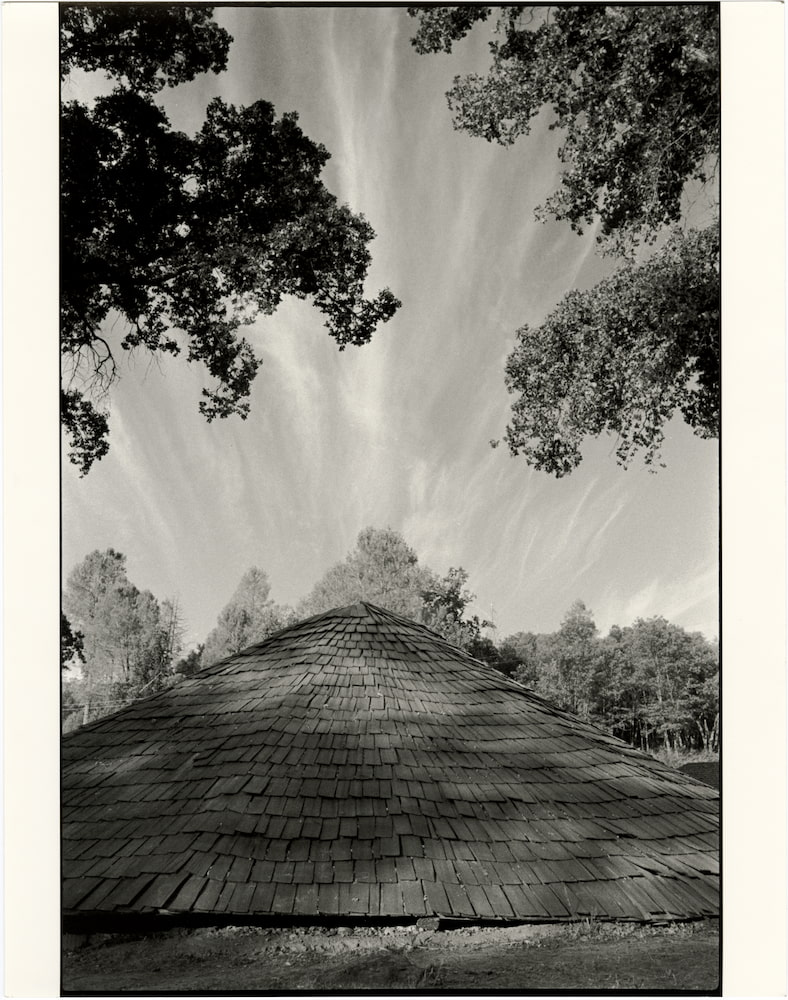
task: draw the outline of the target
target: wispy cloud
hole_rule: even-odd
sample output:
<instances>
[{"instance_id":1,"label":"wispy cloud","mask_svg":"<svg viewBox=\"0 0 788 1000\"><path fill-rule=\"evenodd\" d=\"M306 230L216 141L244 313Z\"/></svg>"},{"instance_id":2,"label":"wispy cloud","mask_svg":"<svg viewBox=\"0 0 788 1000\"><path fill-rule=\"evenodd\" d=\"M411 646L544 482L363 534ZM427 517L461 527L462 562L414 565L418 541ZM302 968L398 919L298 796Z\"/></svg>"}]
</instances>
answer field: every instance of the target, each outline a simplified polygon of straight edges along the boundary
<instances>
[{"instance_id":1,"label":"wispy cloud","mask_svg":"<svg viewBox=\"0 0 788 1000\"><path fill-rule=\"evenodd\" d=\"M614 624L629 625L639 618L664 617L690 631L701 631L710 639L718 635L718 618L719 610L717 601L718 579L717 568L715 564L692 568L682 579L669 579L654 577L636 591L628 595L618 586L607 587L595 606L597 625L605 632Z\"/></svg>"},{"instance_id":2,"label":"wispy cloud","mask_svg":"<svg viewBox=\"0 0 788 1000\"><path fill-rule=\"evenodd\" d=\"M592 283L607 265L594 256L593 233L580 240L563 225L534 223L533 210L558 184L555 135L537 123L530 137L508 151L453 131L444 95L455 73L481 69L490 58L484 39L469 39L449 58L417 56L409 44L406 14L397 8L243 7L219 9L235 37L228 74L210 78L212 86L238 104L270 99L279 111L298 109L302 128L333 153L324 176L329 187L376 228L369 292L387 283L403 301L403 308L365 347L339 352L309 303L287 302L248 332L265 361L254 388L250 418L206 423L197 415L201 370L174 360L146 377L139 365L114 393L110 456L84 480L64 474L64 561L67 569L93 548L113 545L128 554L134 582L159 596L179 592L194 637L204 637L245 569L255 563L270 573L275 599L295 603L351 546L366 524L400 529L423 561L441 573L458 564L468 569L482 615L494 605L500 637L516 630L552 631L574 598L583 597L602 628L657 613L706 632L714 626L717 602L713 518L716 448L680 429L669 441L665 457L681 474L649 477L617 469L607 441L589 445L584 463L573 475L557 481L487 443L501 435L510 413L502 367L519 325L540 322L570 286ZM172 121L197 121L209 91L178 87Z\"/></svg>"},{"instance_id":3,"label":"wispy cloud","mask_svg":"<svg viewBox=\"0 0 788 1000\"><path fill-rule=\"evenodd\" d=\"M611 527L625 508L627 502L623 497L616 500L604 522L597 527L591 526L588 539L582 547L581 551L585 557L585 561L577 567L571 579L572 584L582 579L588 571L594 567L600 559Z\"/></svg>"}]
</instances>

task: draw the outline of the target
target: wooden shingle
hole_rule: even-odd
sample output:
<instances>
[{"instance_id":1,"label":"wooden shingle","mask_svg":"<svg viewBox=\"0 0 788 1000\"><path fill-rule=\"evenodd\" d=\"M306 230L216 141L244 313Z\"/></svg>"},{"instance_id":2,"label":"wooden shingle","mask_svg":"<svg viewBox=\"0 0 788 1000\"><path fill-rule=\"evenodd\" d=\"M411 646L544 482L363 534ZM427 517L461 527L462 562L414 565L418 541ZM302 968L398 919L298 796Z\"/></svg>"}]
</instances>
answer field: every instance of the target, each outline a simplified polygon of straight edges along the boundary
<instances>
[{"instance_id":1,"label":"wooden shingle","mask_svg":"<svg viewBox=\"0 0 788 1000\"><path fill-rule=\"evenodd\" d=\"M431 915L490 920L567 920L589 915L635 920L714 915L718 912L718 792L547 703L420 625L362 602L303 621L169 689L64 736L62 785L64 905L66 916L157 911L233 917L419 917Z\"/></svg>"}]
</instances>

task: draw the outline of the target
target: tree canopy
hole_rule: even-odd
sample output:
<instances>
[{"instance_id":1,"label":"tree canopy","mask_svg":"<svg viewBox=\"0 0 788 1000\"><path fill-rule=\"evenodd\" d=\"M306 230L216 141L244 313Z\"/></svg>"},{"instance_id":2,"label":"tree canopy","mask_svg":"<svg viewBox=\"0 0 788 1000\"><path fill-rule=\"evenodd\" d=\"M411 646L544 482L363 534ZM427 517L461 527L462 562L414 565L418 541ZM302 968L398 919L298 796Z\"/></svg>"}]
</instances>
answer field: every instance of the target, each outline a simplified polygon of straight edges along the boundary
<instances>
[{"instance_id":1,"label":"tree canopy","mask_svg":"<svg viewBox=\"0 0 788 1000\"><path fill-rule=\"evenodd\" d=\"M126 557L112 548L88 554L69 574L62 596L63 610L73 635L75 629L81 636L82 683L71 690L79 690L81 703L88 705L88 712L95 718L146 693L152 693L171 682L172 663L180 651L182 631L177 603L166 600L160 603L149 590L141 591L126 576Z\"/></svg>"},{"instance_id":2,"label":"tree canopy","mask_svg":"<svg viewBox=\"0 0 788 1000\"><path fill-rule=\"evenodd\" d=\"M190 81L203 72L220 72L226 69L231 36L213 21L213 7L175 4L142 5L119 4L61 5L60 46L61 78L66 79L73 68L102 72L132 90L142 93L153 93L163 88Z\"/></svg>"},{"instance_id":3,"label":"tree canopy","mask_svg":"<svg viewBox=\"0 0 788 1000\"><path fill-rule=\"evenodd\" d=\"M397 531L368 527L360 532L355 547L343 561L330 568L295 609L299 618L306 617L360 601L369 601L402 615L419 620L424 606L422 595L433 583L435 578L431 571L419 564L418 557Z\"/></svg>"},{"instance_id":4,"label":"tree canopy","mask_svg":"<svg viewBox=\"0 0 788 1000\"><path fill-rule=\"evenodd\" d=\"M60 658L61 670L65 670L75 662L84 662L84 636L79 630L73 629L68 618L61 612L60 640L61 644L61 653Z\"/></svg>"},{"instance_id":5,"label":"tree canopy","mask_svg":"<svg viewBox=\"0 0 788 1000\"><path fill-rule=\"evenodd\" d=\"M285 295L313 301L340 349L369 342L377 326L393 316L400 303L387 288L368 299L364 289L374 232L365 218L337 202L319 177L330 153L301 132L294 112L277 117L272 104L262 100L241 109L215 98L208 106L204 124L194 137L175 130L150 92L224 65L229 37L209 21L208 9L179 8L163 18L157 5L125 5L101 10L68 8L62 26L64 65L103 70L125 82L91 105L69 100L61 107L61 347L65 362L61 415L71 443L70 457L84 475L107 451L109 426L101 401L118 376L118 352L145 349L154 356L185 353L186 361L203 363L210 382L198 407L207 419L248 414L251 385L262 361L239 331L262 315L273 314ZM109 332L109 321L120 317L124 331L118 343ZM140 47L148 35L159 40L151 50Z\"/></svg>"},{"instance_id":6,"label":"tree canopy","mask_svg":"<svg viewBox=\"0 0 788 1000\"><path fill-rule=\"evenodd\" d=\"M590 690L594 657L594 648L597 630L592 614L582 601L577 600L570 606L557 633L552 637L548 655L543 661L540 679L540 691L553 701L575 714L587 717L590 711Z\"/></svg>"},{"instance_id":7,"label":"tree canopy","mask_svg":"<svg viewBox=\"0 0 788 1000\"><path fill-rule=\"evenodd\" d=\"M707 438L719 435L720 350L719 345L719 240L716 228L676 235L642 265L627 264L590 290L569 292L539 328L522 327L506 365L506 387L516 396L506 437L512 454L524 454L531 465L560 477L570 472L582 461L580 445L587 436L609 432L617 436L616 455L624 466L641 450L648 465L659 459L665 424L679 411L697 436Z\"/></svg>"},{"instance_id":8,"label":"tree canopy","mask_svg":"<svg viewBox=\"0 0 788 1000\"><path fill-rule=\"evenodd\" d=\"M550 634L518 633L506 638L487 660L495 667L495 658L515 663L513 677L563 709L585 717L644 750L718 750L719 733L719 650L699 633L691 633L661 617L638 619L628 627L613 626L606 637L599 637L593 616L582 601L576 601L569 609L558 631Z\"/></svg>"},{"instance_id":9,"label":"tree canopy","mask_svg":"<svg viewBox=\"0 0 788 1000\"><path fill-rule=\"evenodd\" d=\"M719 237L716 225L702 231L666 233L682 219L683 200L691 184L704 185L714 177L719 159L719 10L714 4L652 5L567 4L544 7L521 5L408 8L419 24L413 42L418 52L451 52L454 43L497 11L489 73L456 78L447 98L458 130L507 146L529 133L536 115L546 115L550 128L559 130L560 187L536 213L567 221L577 233L598 220L604 252L623 254L628 262L611 278L585 292L569 292L538 328L522 327L506 367L507 386L516 396L506 437L511 451L537 468L562 477L582 461L580 444L586 436L617 435L617 460L624 465L640 452L648 465L659 458L666 422L679 413L701 438L719 435ZM658 244L651 258L633 264L637 244Z\"/></svg>"},{"instance_id":10,"label":"tree canopy","mask_svg":"<svg viewBox=\"0 0 788 1000\"><path fill-rule=\"evenodd\" d=\"M200 658L201 666L207 666L241 650L256 642L260 642L293 621L293 610L275 604L270 595L270 583L266 573L257 567L251 567L243 576L230 600L220 613L217 625L207 637ZM194 664L186 662L186 670L193 668Z\"/></svg>"},{"instance_id":11,"label":"tree canopy","mask_svg":"<svg viewBox=\"0 0 788 1000\"><path fill-rule=\"evenodd\" d=\"M544 7L517 5L408 8L419 24L413 43L419 53L447 51L477 23L497 12L496 39L490 43L492 63L487 75L457 76L447 96L457 129L507 146L530 132L533 120L543 110L550 114L550 128L561 130L561 188L548 199L543 211L568 221L579 232L599 217L603 238L617 234L652 241L660 228L680 219L682 194L688 180L705 182L719 155L719 10L714 4L653 5L561 4Z\"/></svg>"},{"instance_id":12,"label":"tree canopy","mask_svg":"<svg viewBox=\"0 0 788 1000\"><path fill-rule=\"evenodd\" d=\"M698 633L689 633L659 616L648 619L637 619L632 626L612 629L609 635L599 646L594 678L597 712L603 723L619 735L644 748L664 746L670 749L694 746L704 749L717 749L719 735L719 650Z\"/></svg>"},{"instance_id":13,"label":"tree canopy","mask_svg":"<svg viewBox=\"0 0 788 1000\"><path fill-rule=\"evenodd\" d=\"M440 577L429 568L420 564L416 553L397 531L369 527L360 532L355 548L343 561L330 568L296 608L297 617L302 618L361 601L368 601L425 624L454 644L470 649L479 638L485 624L476 616L468 616L467 609L476 597L465 587L469 575L462 567L450 568L445 577Z\"/></svg>"},{"instance_id":14,"label":"tree canopy","mask_svg":"<svg viewBox=\"0 0 788 1000\"><path fill-rule=\"evenodd\" d=\"M468 616L467 611L477 596L466 588L469 576L468 572L461 567L451 567L444 578L435 577L429 587L422 592L421 620L440 634L449 642L467 649L474 656L478 656L483 642L482 630L491 623L482 620L476 615Z\"/></svg>"},{"instance_id":15,"label":"tree canopy","mask_svg":"<svg viewBox=\"0 0 788 1000\"><path fill-rule=\"evenodd\" d=\"M185 677L189 677L198 672L204 665L202 658L205 647L205 643L200 643L183 657L175 663L174 668L175 673Z\"/></svg>"}]
</instances>

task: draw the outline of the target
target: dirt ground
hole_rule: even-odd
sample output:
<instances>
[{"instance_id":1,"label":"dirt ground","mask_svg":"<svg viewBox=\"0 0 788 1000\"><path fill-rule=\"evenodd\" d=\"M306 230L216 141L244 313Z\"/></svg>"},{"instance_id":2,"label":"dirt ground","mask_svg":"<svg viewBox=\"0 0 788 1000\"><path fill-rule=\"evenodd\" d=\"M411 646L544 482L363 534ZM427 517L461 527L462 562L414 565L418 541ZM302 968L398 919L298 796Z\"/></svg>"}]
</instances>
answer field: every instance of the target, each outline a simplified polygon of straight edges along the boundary
<instances>
[{"instance_id":1,"label":"dirt ground","mask_svg":"<svg viewBox=\"0 0 788 1000\"><path fill-rule=\"evenodd\" d=\"M591 990L697 990L706 993L717 992L719 935L716 921L658 927L587 923L571 925L540 925L432 930L417 927L363 928L260 928L240 927L171 931L164 934L133 937L96 937L63 955L63 991L71 994L87 992L110 995L128 992L220 992L226 996L242 991L346 992L359 990L454 991L471 992L506 989L519 991L568 990L582 993Z\"/></svg>"}]
</instances>

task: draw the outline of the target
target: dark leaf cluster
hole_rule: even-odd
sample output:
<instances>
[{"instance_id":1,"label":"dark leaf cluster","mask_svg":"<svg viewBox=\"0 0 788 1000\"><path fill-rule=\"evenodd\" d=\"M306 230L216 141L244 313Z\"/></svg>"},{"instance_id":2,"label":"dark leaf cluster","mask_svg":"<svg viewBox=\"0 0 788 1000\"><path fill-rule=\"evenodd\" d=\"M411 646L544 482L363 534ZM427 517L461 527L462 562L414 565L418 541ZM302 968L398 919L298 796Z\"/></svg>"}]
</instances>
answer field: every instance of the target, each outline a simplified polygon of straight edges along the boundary
<instances>
[{"instance_id":1,"label":"dark leaf cluster","mask_svg":"<svg viewBox=\"0 0 788 1000\"><path fill-rule=\"evenodd\" d=\"M579 232L599 218L603 238L616 237L616 246L631 239L653 240L661 227L675 223L681 215L681 196L689 180L704 182L717 160L719 140L719 11L715 4L650 5L615 5L590 3L534 7L522 5L409 8L420 24L413 42L419 52L451 51L452 42L464 36L474 24L497 12L496 39L490 44L492 63L487 75L456 77L448 97L456 128L507 146L530 131L534 117L547 109L551 128L560 130L561 188L547 200L543 212L566 220Z\"/></svg>"},{"instance_id":2,"label":"dark leaf cluster","mask_svg":"<svg viewBox=\"0 0 788 1000\"><path fill-rule=\"evenodd\" d=\"M419 52L446 52L476 24L496 15L489 72L456 78L448 97L457 129L505 146L528 134L540 114L559 135L560 185L536 214L567 221L577 233L597 222L603 250L633 260L638 243L658 245L681 218L691 186L710 188L719 158L720 120L719 9L714 4L587 4L424 7L408 8L419 24L413 43ZM717 232L710 230L676 237L646 264L625 266L613 278L586 292L569 292L538 330L522 327L507 365L507 387L517 396L508 430L509 449L537 468L562 476L572 471L581 460L581 439L612 431L618 438L617 457L623 465L638 451L650 465L659 456L665 423L678 412L700 437L719 434L719 277Z\"/></svg>"},{"instance_id":3,"label":"dark leaf cluster","mask_svg":"<svg viewBox=\"0 0 788 1000\"><path fill-rule=\"evenodd\" d=\"M392 317L400 303L387 288L370 300L363 294L374 232L364 217L339 204L319 177L330 154L301 131L294 113L277 116L271 103L261 100L241 109L215 98L208 107L204 124L194 137L174 130L150 92L224 63L227 40L202 9L178 8L162 21L156 5L69 9L64 13L63 34L67 64L102 69L126 82L88 106L75 100L63 104L61 116L61 340L67 384L64 412L75 458L84 474L107 450L108 423L88 398L106 392L117 376L116 353L143 348L155 356L184 352L187 360L204 364L210 379L199 408L207 419L248 414L252 382L262 361L239 331L261 315L273 313L285 295L311 300L325 317L325 326L341 348L368 342L377 326ZM119 343L111 344L105 328L119 316L126 331ZM150 33L162 44L140 48Z\"/></svg>"},{"instance_id":4,"label":"dark leaf cluster","mask_svg":"<svg viewBox=\"0 0 788 1000\"><path fill-rule=\"evenodd\" d=\"M194 79L200 73L211 71L217 73L226 69L231 36L213 21L213 7L165 3L157 4L98 3L87 5L61 5L61 44L60 48L61 78L66 78L73 69L103 72L139 93L150 93Z\"/></svg>"},{"instance_id":5,"label":"dark leaf cluster","mask_svg":"<svg viewBox=\"0 0 788 1000\"><path fill-rule=\"evenodd\" d=\"M648 465L658 459L666 424L677 411L700 437L713 437L719 434L720 341L719 336L719 237L716 227L677 235L643 264L628 264L590 290L570 292L538 328L522 327L506 367L507 389L516 396L506 437L512 454L523 454L534 467L563 477L581 463L581 444L586 437L610 433L616 436L618 461L625 465L641 450Z\"/></svg>"},{"instance_id":6,"label":"dark leaf cluster","mask_svg":"<svg viewBox=\"0 0 788 1000\"><path fill-rule=\"evenodd\" d=\"M85 662L84 649L84 635L79 630L72 627L68 618L61 612L60 640L61 650L61 670L67 669L73 661Z\"/></svg>"}]
</instances>

